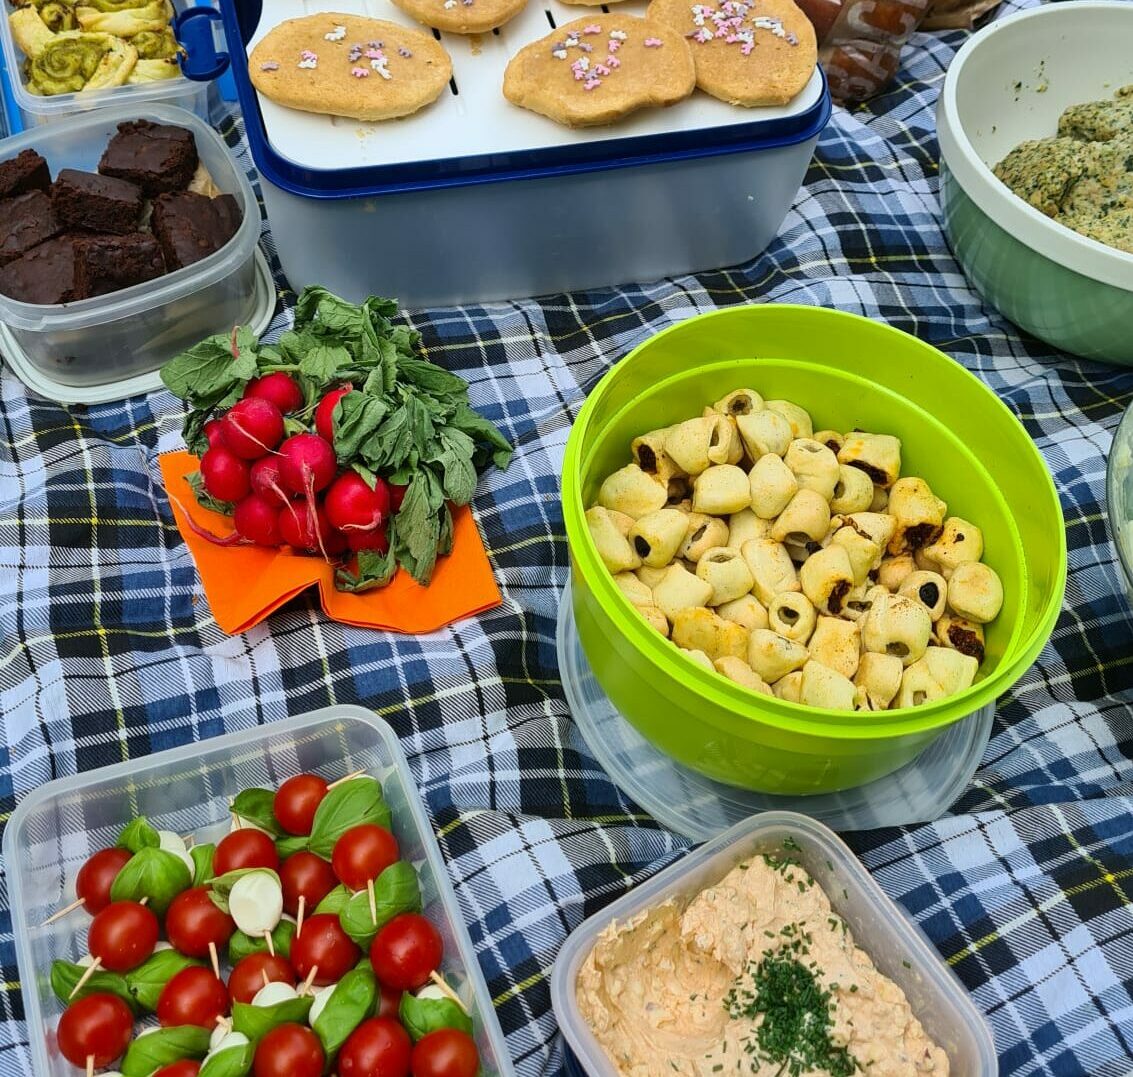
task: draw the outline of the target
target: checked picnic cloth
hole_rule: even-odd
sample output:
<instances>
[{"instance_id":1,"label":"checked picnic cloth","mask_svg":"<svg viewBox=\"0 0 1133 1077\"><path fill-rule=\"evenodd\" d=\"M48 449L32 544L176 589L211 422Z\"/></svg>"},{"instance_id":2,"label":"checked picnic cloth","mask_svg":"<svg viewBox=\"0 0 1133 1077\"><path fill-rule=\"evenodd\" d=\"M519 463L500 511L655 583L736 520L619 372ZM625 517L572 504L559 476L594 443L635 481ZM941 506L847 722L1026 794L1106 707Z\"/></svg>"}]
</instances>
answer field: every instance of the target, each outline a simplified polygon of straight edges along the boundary
<instances>
[{"instance_id":1,"label":"checked picnic cloth","mask_svg":"<svg viewBox=\"0 0 1133 1077\"><path fill-rule=\"evenodd\" d=\"M894 88L862 109L836 112L779 238L761 258L741 267L650 284L473 308L409 312L432 358L471 381L473 404L506 430L519 449L509 472L488 471L473 505L504 597L503 608L427 637L395 636L329 623L305 595L247 634L229 638L215 627L158 479L157 454L179 446L180 404L165 391L107 406L66 408L31 398L8 371L0 383L0 811L5 820L21 797L47 780L334 704L361 702L387 719L399 734L420 783L520 1077L561 1074L565 1059L550 1005L547 973L566 935L587 917L680 855L687 846L621 795L590 755L565 704L555 659L556 612L569 565L558 498L560 465L570 422L599 376L651 333L688 316L735 303L778 301L831 306L887 321L940 347L991 385L1026 425L1056 478L1068 529L1070 572L1064 607L1050 644L999 708L990 745L974 782L947 817L934 824L850 836L872 874L922 927L991 1023L1003 1074L1113 1077L1133 1071L1133 723L1133 624L1104 516L1104 463L1120 413L1133 392L1133 373L1069 359L1026 337L981 304L950 255L940 228L934 107L947 64L966 35L916 35ZM0 889L0 1074L30 1072L6 894ZM251 172L237 120L218 115L218 123Z\"/></svg>"}]
</instances>

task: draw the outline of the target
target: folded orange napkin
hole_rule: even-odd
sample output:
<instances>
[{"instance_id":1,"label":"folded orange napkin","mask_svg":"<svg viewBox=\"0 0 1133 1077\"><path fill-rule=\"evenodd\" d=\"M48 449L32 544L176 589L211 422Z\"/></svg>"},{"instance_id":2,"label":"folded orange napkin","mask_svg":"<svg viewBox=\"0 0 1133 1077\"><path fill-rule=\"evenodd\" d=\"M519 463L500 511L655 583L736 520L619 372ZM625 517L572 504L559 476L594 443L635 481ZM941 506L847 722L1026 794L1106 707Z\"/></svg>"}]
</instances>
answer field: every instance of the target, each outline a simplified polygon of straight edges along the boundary
<instances>
[{"instance_id":1,"label":"folded orange napkin","mask_svg":"<svg viewBox=\"0 0 1133 1077\"><path fill-rule=\"evenodd\" d=\"M353 625L408 633L425 633L500 605L502 600L472 513L467 506L454 509L454 548L449 556L438 558L430 585L424 588L401 569L387 587L359 594L337 591L334 585L334 567L317 557L279 549L251 546L219 547L197 534L186 524L185 511L197 525L222 538L234 532L229 518L199 506L185 477L198 469L199 459L186 452L164 453L158 461L181 535L193 555L215 620L224 631L236 635L254 626L311 585L318 584L323 610L330 619Z\"/></svg>"}]
</instances>

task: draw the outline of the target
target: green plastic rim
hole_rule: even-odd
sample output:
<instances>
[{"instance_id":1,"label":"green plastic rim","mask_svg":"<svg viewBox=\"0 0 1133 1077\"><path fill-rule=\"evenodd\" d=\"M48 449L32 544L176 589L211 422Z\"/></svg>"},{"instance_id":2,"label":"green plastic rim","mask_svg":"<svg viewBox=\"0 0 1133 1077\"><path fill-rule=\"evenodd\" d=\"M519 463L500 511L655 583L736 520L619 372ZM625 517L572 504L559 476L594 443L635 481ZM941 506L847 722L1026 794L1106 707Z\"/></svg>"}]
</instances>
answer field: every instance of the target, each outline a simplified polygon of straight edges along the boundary
<instances>
[{"instance_id":1,"label":"green plastic rim","mask_svg":"<svg viewBox=\"0 0 1133 1077\"><path fill-rule=\"evenodd\" d=\"M977 378L941 351L900 330L844 311L775 303L738 307L700 315L661 331L637 347L597 382L568 435L563 468L563 511L573 570L585 589L592 592L606 627L621 634L648 668L642 674L676 678L694 689L707 704L698 718L735 735L744 722L756 722L785 733L845 741L885 739L936 732L1003 695L1027 671L1045 645L1057 620L1066 583L1066 538L1060 503L1046 463L1014 414ZM965 692L917 707L865 714L805 706L754 693L704 668L649 627L607 572L586 526L584 491L605 476L590 473L608 430L624 424L641 411L637 434L694 415L706 401L687 397L680 412L659 416L653 394L694 374L731 371L730 382L723 382L718 397L745 383L760 391L759 374L752 365L763 361L777 373L794 366L812 378L831 374L875 398L900 397L904 406L918 411L933 434L959 455L966 470L1004 512L1022 589L1017 619L996 665ZM1026 470L1028 506L1013 505L1001 492L987 465L926 409L870 371L829 364L823 357L845 351L845 343L856 337L857 347L901 357L901 382L963 401L964 410L978 413L980 426L992 432L1018 469ZM656 354L672 362L672 348L687 337L686 370L649 378ZM1030 552L1020 530L1021 510L1059 524L1032 539ZM1052 567L1039 586L1031 577L1035 540L1049 543L1043 552ZM618 406L609 402L624 381L650 383L638 398ZM938 483L935 491L948 502L950 491ZM629 462L629 441L624 442L624 462Z\"/></svg>"}]
</instances>

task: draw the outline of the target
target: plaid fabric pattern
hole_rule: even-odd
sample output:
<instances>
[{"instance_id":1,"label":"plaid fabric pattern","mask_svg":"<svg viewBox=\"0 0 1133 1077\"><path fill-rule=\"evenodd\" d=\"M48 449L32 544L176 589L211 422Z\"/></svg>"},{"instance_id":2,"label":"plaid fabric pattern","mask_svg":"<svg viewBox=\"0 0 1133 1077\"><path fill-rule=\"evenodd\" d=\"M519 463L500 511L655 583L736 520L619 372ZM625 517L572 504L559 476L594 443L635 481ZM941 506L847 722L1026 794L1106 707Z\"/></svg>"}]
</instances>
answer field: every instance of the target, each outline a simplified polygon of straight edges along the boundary
<instances>
[{"instance_id":1,"label":"plaid fabric pattern","mask_svg":"<svg viewBox=\"0 0 1133 1077\"><path fill-rule=\"evenodd\" d=\"M302 597L250 633L230 639L213 622L158 480L157 453L179 446L179 403L164 391L114 405L66 408L32 398L7 370L0 381L0 815L5 820L23 794L50 779L335 703L362 702L393 723L416 770L520 1076L558 1075L564 1059L549 1001L547 972L565 936L582 920L679 855L686 846L619 793L588 753L565 706L554 651L556 608L568 570L557 481L567 431L587 391L607 368L657 329L705 310L744 302L787 301L836 307L887 321L944 349L992 386L1024 422L1054 473L1069 529L1070 577L1062 616L1038 662L999 706L993 737L976 779L949 816L933 825L852 836L851 840L879 881L919 923L991 1021L1004 1074L1113 1077L1133 1067L1133 730L1126 701L1133 690L1132 624L1104 515L1104 461L1121 411L1133 392L1133 373L1073 360L1023 335L979 302L947 249L939 224L934 107L944 72L965 34L916 35L894 88L857 111L837 110L777 242L753 263L698 276L490 306L409 312L433 359L470 379L474 404L507 431L520 449L509 472L486 474L474 506L504 597L502 609L428 637L396 637L325 622L311 598ZM5 884L0 878L0 1075L27 1073L30 1067ZM219 126L252 173L237 119L225 114Z\"/></svg>"}]
</instances>

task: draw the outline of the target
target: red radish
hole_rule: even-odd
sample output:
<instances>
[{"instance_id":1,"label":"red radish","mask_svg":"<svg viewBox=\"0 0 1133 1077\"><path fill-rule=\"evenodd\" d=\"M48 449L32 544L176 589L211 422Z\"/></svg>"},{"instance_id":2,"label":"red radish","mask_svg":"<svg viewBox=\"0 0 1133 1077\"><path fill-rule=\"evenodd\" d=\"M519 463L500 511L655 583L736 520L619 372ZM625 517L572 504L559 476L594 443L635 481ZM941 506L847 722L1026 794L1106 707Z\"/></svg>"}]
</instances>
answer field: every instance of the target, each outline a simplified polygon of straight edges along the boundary
<instances>
[{"instance_id":1,"label":"red radish","mask_svg":"<svg viewBox=\"0 0 1133 1077\"><path fill-rule=\"evenodd\" d=\"M203 426L203 433L210 447L223 446L223 431L224 425L222 419L211 419Z\"/></svg>"},{"instance_id":2,"label":"red radish","mask_svg":"<svg viewBox=\"0 0 1133 1077\"><path fill-rule=\"evenodd\" d=\"M303 502L294 502L280 512L279 525L282 540L297 549L315 553L326 553L332 530L321 507L316 507L313 514L309 505ZM312 523L313 515L316 522Z\"/></svg>"},{"instance_id":3,"label":"red radish","mask_svg":"<svg viewBox=\"0 0 1133 1077\"><path fill-rule=\"evenodd\" d=\"M296 494L310 496L330 485L337 469L337 461L330 442L315 434L303 433L287 438L279 448L280 459L280 473L284 488Z\"/></svg>"},{"instance_id":4,"label":"red radish","mask_svg":"<svg viewBox=\"0 0 1133 1077\"><path fill-rule=\"evenodd\" d=\"M383 554L388 553L390 545L385 526L371 531L352 531L347 533L346 538L349 548L354 552L365 550L376 550Z\"/></svg>"},{"instance_id":5,"label":"red radish","mask_svg":"<svg viewBox=\"0 0 1133 1077\"><path fill-rule=\"evenodd\" d=\"M251 493L236 504L233 516L236 530L243 537L260 546L275 547L283 544L279 526L281 509L266 498L256 493Z\"/></svg>"},{"instance_id":6,"label":"red radish","mask_svg":"<svg viewBox=\"0 0 1133 1077\"><path fill-rule=\"evenodd\" d=\"M341 398L351 392L353 388L350 384L328 391L322 398L316 408L314 415L315 428L320 436L333 445L334 433L333 415L335 407Z\"/></svg>"},{"instance_id":7,"label":"red radish","mask_svg":"<svg viewBox=\"0 0 1133 1077\"><path fill-rule=\"evenodd\" d=\"M264 399L275 405L281 413L285 414L298 410L304 404L304 394L298 383L287 374L280 370L249 381L242 397Z\"/></svg>"},{"instance_id":8,"label":"red radish","mask_svg":"<svg viewBox=\"0 0 1133 1077\"><path fill-rule=\"evenodd\" d=\"M356 471L347 471L334 481L325 494L324 504L328 518L333 526L347 533L354 532L373 531L380 527L389 511L390 499L388 487L384 480L378 478L373 490Z\"/></svg>"},{"instance_id":9,"label":"red radish","mask_svg":"<svg viewBox=\"0 0 1133 1077\"><path fill-rule=\"evenodd\" d=\"M235 502L246 496L250 491L250 477L248 464L224 446L217 446L208 448L201 458L200 469L204 486L209 495L222 502Z\"/></svg>"},{"instance_id":10,"label":"red radish","mask_svg":"<svg viewBox=\"0 0 1133 1077\"><path fill-rule=\"evenodd\" d=\"M248 460L258 459L276 448L284 437L284 427L282 414L276 405L265 399L252 397L240 400L230 408L223 419L225 444L236 455Z\"/></svg>"},{"instance_id":11,"label":"red radish","mask_svg":"<svg viewBox=\"0 0 1133 1077\"><path fill-rule=\"evenodd\" d=\"M335 556L342 554L348 549L348 539L346 534L331 527L328 533L324 540L324 547L325 551L328 555Z\"/></svg>"},{"instance_id":12,"label":"red radish","mask_svg":"<svg viewBox=\"0 0 1133 1077\"><path fill-rule=\"evenodd\" d=\"M280 458L276 455L269 455L260 458L251 465L250 474L250 483L253 492L261 496L275 506L282 507L291 500L287 491L283 489L280 471Z\"/></svg>"},{"instance_id":13,"label":"red radish","mask_svg":"<svg viewBox=\"0 0 1133 1077\"><path fill-rule=\"evenodd\" d=\"M409 485L401 485L390 483L389 487L391 504L391 508L394 513L399 512Z\"/></svg>"}]
</instances>

